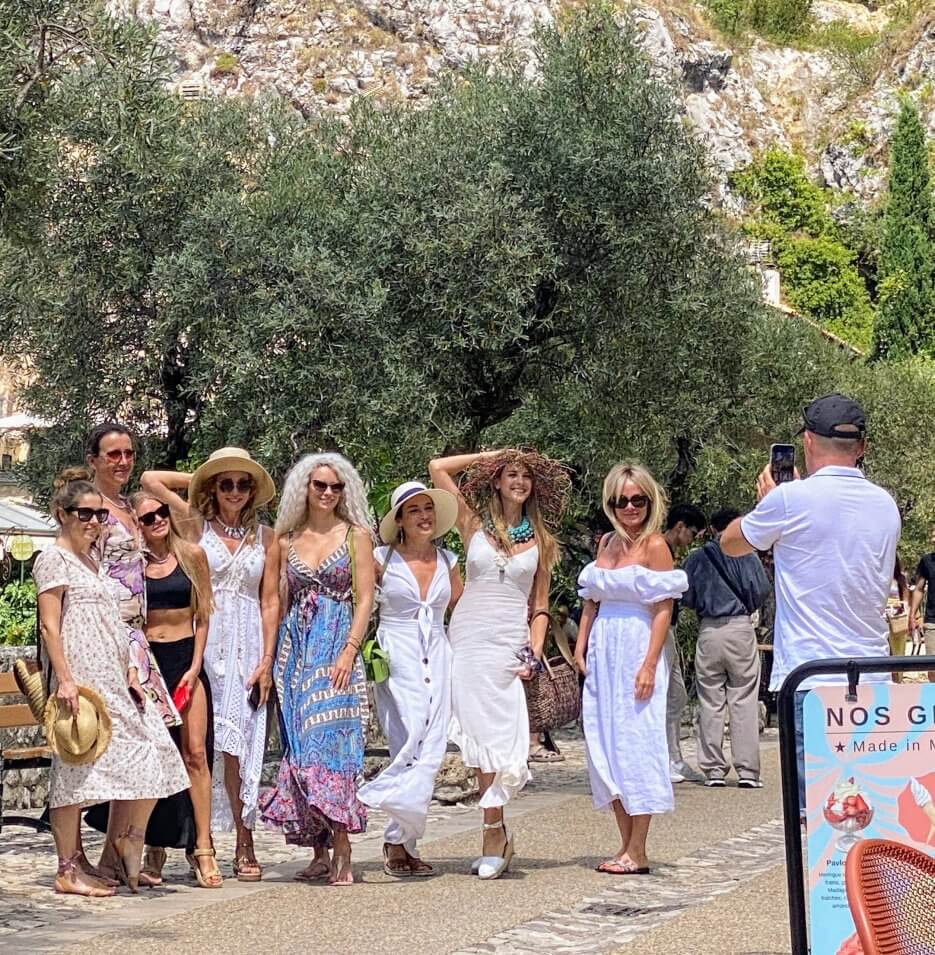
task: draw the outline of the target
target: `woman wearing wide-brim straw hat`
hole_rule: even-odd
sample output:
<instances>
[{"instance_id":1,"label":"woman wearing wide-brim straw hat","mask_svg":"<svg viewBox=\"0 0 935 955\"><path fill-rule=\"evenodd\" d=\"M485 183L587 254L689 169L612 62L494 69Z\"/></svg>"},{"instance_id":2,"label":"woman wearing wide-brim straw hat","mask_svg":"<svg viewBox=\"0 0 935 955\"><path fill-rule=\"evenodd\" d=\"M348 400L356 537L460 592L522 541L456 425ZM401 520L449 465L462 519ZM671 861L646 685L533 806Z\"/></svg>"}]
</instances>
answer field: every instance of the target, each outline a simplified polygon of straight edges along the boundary
<instances>
[{"instance_id":1,"label":"woman wearing wide-brim straw hat","mask_svg":"<svg viewBox=\"0 0 935 955\"><path fill-rule=\"evenodd\" d=\"M267 725L267 702L272 684L272 671L279 614L279 547L271 528L258 522L257 510L275 498L275 484L266 470L244 448L226 447L214 452L193 474L146 471L140 481L145 493L169 505L180 534L203 549L208 558L214 602L203 661L211 688L214 718L214 787L226 789L228 800L213 799L211 825L212 831L237 831L233 871L240 881L260 881L263 872L255 857L253 842ZM177 493L187 489L187 501Z\"/></svg>"},{"instance_id":2,"label":"woman wearing wide-brim straw hat","mask_svg":"<svg viewBox=\"0 0 935 955\"><path fill-rule=\"evenodd\" d=\"M59 859L55 888L56 892L96 897L114 895L114 883L92 873L82 852L79 837L81 807L110 801L117 816L125 821L114 839L115 866L119 879L137 891L144 829L156 800L188 787L188 774L155 704L141 690L131 673L134 665L118 603L105 568L90 557L91 546L97 541L110 514L99 491L72 471L61 474L49 509L61 528L55 545L38 556L33 571L37 589L41 631L51 669L51 696L46 709L46 728L53 755L49 799L51 822Z\"/></svg>"},{"instance_id":3,"label":"woman wearing wide-brim straw hat","mask_svg":"<svg viewBox=\"0 0 935 955\"><path fill-rule=\"evenodd\" d=\"M555 535L571 488L567 471L558 463L534 451L502 450L447 457L431 461L430 472L434 485L455 494L459 502L457 528L466 551L466 580L463 595L450 619L449 634L453 657L451 738L459 745L465 764L476 769L484 817L483 853L472 869L483 879L497 879L509 866L515 847L503 821L503 807L528 782L529 725L522 679L530 679L543 650L549 621L548 602L552 568L559 557ZM454 478L462 472L466 475L459 489Z\"/></svg>"},{"instance_id":4,"label":"woman wearing wide-brim straw hat","mask_svg":"<svg viewBox=\"0 0 935 955\"><path fill-rule=\"evenodd\" d=\"M396 877L433 875L433 867L419 857L415 842L423 836L435 777L445 755L450 714L450 651L444 624L445 611L456 604L463 590L456 555L435 543L452 529L458 516L458 502L452 493L411 480L393 490L390 508L379 525L383 545L373 552L378 582L379 626L376 639L389 656L389 678L375 686L376 707L390 750L391 764L375 779L360 790L359 799L371 808L384 810L390 818L384 834L384 872Z\"/></svg>"}]
</instances>

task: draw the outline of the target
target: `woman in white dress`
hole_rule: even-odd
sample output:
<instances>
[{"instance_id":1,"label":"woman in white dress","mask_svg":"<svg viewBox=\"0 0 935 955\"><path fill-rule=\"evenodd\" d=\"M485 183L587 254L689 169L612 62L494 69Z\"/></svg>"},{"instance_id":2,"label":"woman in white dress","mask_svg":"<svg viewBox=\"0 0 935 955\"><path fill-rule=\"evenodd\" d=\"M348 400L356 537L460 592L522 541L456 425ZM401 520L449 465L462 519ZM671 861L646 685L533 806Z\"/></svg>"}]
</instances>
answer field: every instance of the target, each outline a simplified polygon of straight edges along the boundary
<instances>
[{"instance_id":1,"label":"woman in white dress","mask_svg":"<svg viewBox=\"0 0 935 955\"><path fill-rule=\"evenodd\" d=\"M77 715L79 685L96 692L103 700L111 721L112 735L104 750L91 762L71 763L53 755L49 801L51 821L59 862L55 885L56 892L97 897L114 895L113 883L90 874L85 867L79 839L81 807L112 801L126 825L113 839L117 876L135 892L138 884L145 827L156 800L188 788L188 774L155 705L140 689L115 591L105 569L89 555L110 515L102 497L89 481L76 479L75 468L59 477L50 510L61 528L56 544L38 556L34 568L42 637L51 666L51 690L57 700Z\"/></svg>"},{"instance_id":2,"label":"woman in white dress","mask_svg":"<svg viewBox=\"0 0 935 955\"><path fill-rule=\"evenodd\" d=\"M483 851L473 868L482 879L499 878L508 868L515 848L504 824L503 807L528 782L529 725L522 679L530 679L542 653L549 621L548 606L551 571L558 557L558 544L549 528L558 526L571 482L561 465L534 452L506 450L452 456L431 461L430 472L435 485L455 495L459 501L458 530L466 551L466 580L463 594L448 625L452 654L452 717L449 735L460 748L465 765L475 768L484 818ZM459 490L454 477L467 470L466 481Z\"/></svg>"},{"instance_id":3,"label":"woman in white dress","mask_svg":"<svg viewBox=\"0 0 935 955\"><path fill-rule=\"evenodd\" d=\"M445 755L450 714L450 651L444 625L445 611L456 604L463 589L456 555L434 544L453 527L459 511L455 496L441 489L430 489L418 482L406 482L392 493L390 509L381 521L380 533L385 545L373 552L378 581L379 624L377 640L389 656L390 677L375 687L376 707L393 761L377 778L359 790L359 799L372 808L384 810L391 818L384 835L384 872L396 877L433 875L433 867L419 857L415 843L423 836L436 775Z\"/></svg>"},{"instance_id":4,"label":"woman in white dress","mask_svg":"<svg viewBox=\"0 0 935 955\"><path fill-rule=\"evenodd\" d=\"M687 589L687 576L674 568L671 553L660 531L665 517L666 503L664 492L646 469L638 465L618 464L609 472L603 486L604 509L615 530L601 539L596 560L585 567L579 577L579 595L585 600L574 654L580 671L586 675L583 692L582 712L593 801L597 809L613 808L621 838L621 850L597 867L600 872L617 875L648 875L646 842L652 815L672 811L674 803L669 771L666 729L667 666L663 652L674 600Z\"/></svg>"},{"instance_id":5,"label":"woman in white dress","mask_svg":"<svg viewBox=\"0 0 935 955\"><path fill-rule=\"evenodd\" d=\"M256 511L275 497L275 486L268 472L243 449L230 447L217 450L192 474L169 472L144 472L140 483L149 496L169 504L175 524L184 538L201 546L208 558L215 609L210 619L203 663L211 687L214 719L214 761L211 830L237 832L233 872L239 881L254 882L262 879L262 870L255 857L253 839L266 738L267 714L279 612L279 547L271 528L258 522ZM176 492L188 488L188 501Z\"/></svg>"}]
</instances>

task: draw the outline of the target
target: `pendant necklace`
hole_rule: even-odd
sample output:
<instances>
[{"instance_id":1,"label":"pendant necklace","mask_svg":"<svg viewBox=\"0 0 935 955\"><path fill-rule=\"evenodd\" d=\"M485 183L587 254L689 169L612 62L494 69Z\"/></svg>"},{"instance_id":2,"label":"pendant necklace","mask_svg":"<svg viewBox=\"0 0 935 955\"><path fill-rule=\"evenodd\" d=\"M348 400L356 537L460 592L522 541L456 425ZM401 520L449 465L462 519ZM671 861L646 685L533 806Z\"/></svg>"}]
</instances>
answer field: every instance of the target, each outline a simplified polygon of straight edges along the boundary
<instances>
[{"instance_id":1,"label":"pendant necklace","mask_svg":"<svg viewBox=\"0 0 935 955\"><path fill-rule=\"evenodd\" d=\"M240 540L244 539L247 533L247 528L243 526L230 527L223 523L219 518L215 518L218 524L226 536L233 540Z\"/></svg>"}]
</instances>

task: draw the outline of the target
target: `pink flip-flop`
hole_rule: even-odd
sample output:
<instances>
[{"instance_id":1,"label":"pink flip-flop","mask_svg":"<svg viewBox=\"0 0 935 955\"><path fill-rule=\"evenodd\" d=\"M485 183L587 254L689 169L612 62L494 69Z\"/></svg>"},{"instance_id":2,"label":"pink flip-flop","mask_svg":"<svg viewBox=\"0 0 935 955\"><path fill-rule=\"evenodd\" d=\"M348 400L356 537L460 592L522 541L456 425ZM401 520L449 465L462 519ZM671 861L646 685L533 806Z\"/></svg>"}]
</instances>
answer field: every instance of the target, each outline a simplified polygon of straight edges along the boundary
<instances>
[{"instance_id":1,"label":"pink flip-flop","mask_svg":"<svg viewBox=\"0 0 935 955\"><path fill-rule=\"evenodd\" d=\"M629 862L626 863L615 859L611 859L601 863L596 867L596 871L606 874L617 875L647 875L651 873L649 867L638 867Z\"/></svg>"}]
</instances>

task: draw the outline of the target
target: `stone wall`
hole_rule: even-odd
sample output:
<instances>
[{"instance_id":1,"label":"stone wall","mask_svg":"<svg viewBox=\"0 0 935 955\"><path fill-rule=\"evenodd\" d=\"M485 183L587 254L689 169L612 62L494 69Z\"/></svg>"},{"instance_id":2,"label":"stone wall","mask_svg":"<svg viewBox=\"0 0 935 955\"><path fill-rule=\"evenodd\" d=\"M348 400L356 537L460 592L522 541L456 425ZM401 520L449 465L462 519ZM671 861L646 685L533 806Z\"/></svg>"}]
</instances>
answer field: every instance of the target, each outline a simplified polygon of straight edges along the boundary
<instances>
[{"instance_id":1,"label":"stone wall","mask_svg":"<svg viewBox=\"0 0 935 955\"><path fill-rule=\"evenodd\" d=\"M48 796L48 769L10 770L4 774L3 811L45 807ZM45 744L44 731L39 726L18 728L0 729L0 748L32 747ZM0 647L0 672L11 670L15 660L20 658L35 659L35 647ZM0 697L2 703L14 702L13 699ZM20 696L15 702L23 702Z\"/></svg>"}]
</instances>

